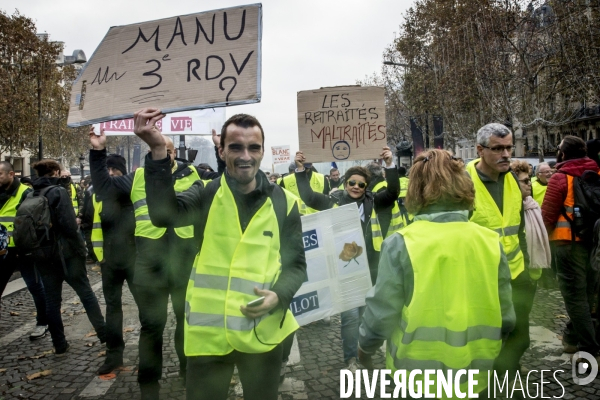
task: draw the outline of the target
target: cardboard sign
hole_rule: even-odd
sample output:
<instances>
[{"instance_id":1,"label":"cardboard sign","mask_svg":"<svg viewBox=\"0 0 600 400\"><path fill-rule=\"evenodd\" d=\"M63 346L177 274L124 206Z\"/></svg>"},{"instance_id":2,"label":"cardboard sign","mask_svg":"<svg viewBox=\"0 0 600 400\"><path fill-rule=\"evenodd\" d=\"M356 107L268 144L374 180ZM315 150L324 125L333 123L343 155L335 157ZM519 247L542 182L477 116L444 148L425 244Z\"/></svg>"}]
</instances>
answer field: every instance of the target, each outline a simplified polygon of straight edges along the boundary
<instances>
[{"instance_id":1,"label":"cardboard sign","mask_svg":"<svg viewBox=\"0 0 600 400\"><path fill-rule=\"evenodd\" d=\"M365 305L365 298L368 291L372 287L364 239L357 206L352 204L301 217L303 230L303 241L307 264L307 272L308 280L303 283L290 304L290 308L299 324L304 325L322 318Z\"/></svg>"},{"instance_id":2,"label":"cardboard sign","mask_svg":"<svg viewBox=\"0 0 600 400\"><path fill-rule=\"evenodd\" d=\"M169 114L161 120L157 122L156 126L164 134L189 135L212 135L212 129L215 129L219 134L226 119L225 108L217 108L213 109L198 110ZM93 125L96 133L103 129L107 136L117 136L134 135L133 131L134 127L134 121L132 117L129 119L108 121Z\"/></svg>"},{"instance_id":3,"label":"cardboard sign","mask_svg":"<svg viewBox=\"0 0 600 400\"><path fill-rule=\"evenodd\" d=\"M278 164L289 164L290 162L290 146L288 145L284 145L280 146L272 146L272 152L273 164L277 165Z\"/></svg>"},{"instance_id":4,"label":"cardboard sign","mask_svg":"<svg viewBox=\"0 0 600 400\"><path fill-rule=\"evenodd\" d=\"M68 121L69 127L74 127L112 120L131 118L135 112L145 107L158 107L165 113L259 102L261 97L261 60L262 4L254 4L111 28L73 85Z\"/></svg>"},{"instance_id":5,"label":"cardboard sign","mask_svg":"<svg viewBox=\"0 0 600 400\"><path fill-rule=\"evenodd\" d=\"M386 144L386 130L384 88L380 87L341 86L298 92L297 98L299 147L304 154L308 162L324 162L340 160L362 160L379 158L382 149Z\"/></svg>"}]
</instances>

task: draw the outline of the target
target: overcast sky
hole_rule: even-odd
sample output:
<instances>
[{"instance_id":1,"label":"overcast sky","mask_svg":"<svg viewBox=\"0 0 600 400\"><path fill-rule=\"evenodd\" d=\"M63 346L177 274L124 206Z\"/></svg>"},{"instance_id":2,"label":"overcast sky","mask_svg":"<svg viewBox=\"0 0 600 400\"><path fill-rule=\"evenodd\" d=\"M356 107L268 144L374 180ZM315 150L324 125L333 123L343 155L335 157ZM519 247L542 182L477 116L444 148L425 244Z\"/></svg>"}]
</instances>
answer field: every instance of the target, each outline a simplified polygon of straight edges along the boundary
<instances>
[{"instance_id":1,"label":"overcast sky","mask_svg":"<svg viewBox=\"0 0 600 400\"><path fill-rule=\"evenodd\" d=\"M353 85L356 81L381 70L383 49L394 40L405 11L413 0L372 0L368 1L350 0L337 1L323 0L263 0L262 69L262 102L255 104L227 108L227 116L242 112L254 115L260 120L265 132L265 156L263 166L271 166L270 146L289 144L293 153L298 149L296 96L298 91L313 89L328 86ZM50 40L65 42L65 54L70 54L76 49L82 49L89 59L110 27L253 3L233 0L154 0L150 1L124 0L79 1L71 0L0 0L0 8L10 14L16 9L35 21L38 31L50 33Z\"/></svg>"}]
</instances>

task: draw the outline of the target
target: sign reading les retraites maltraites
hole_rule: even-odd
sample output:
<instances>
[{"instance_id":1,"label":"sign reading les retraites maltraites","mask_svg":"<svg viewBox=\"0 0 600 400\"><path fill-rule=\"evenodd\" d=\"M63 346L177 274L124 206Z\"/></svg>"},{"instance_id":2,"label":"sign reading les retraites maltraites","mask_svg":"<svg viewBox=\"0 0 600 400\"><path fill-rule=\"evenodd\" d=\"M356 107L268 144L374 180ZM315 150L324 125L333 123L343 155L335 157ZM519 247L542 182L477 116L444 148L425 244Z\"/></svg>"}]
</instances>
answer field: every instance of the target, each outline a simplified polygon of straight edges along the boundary
<instances>
[{"instance_id":1,"label":"sign reading les retraites maltraites","mask_svg":"<svg viewBox=\"0 0 600 400\"><path fill-rule=\"evenodd\" d=\"M301 217L303 233L303 242L307 265L307 279L297 292L290 305L290 309L301 326L322 318L365 305L366 292L372 287L365 245L358 210L356 203L352 204Z\"/></svg>"},{"instance_id":2,"label":"sign reading les retraites maltraites","mask_svg":"<svg viewBox=\"0 0 600 400\"><path fill-rule=\"evenodd\" d=\"M272 146L272 152L273 164L277 165L280 164L289 164L290 162L290 146L288 145L283 145L279 146Z\"/></svg>"},{"instance_id":3,"label":"sign reading les retraites maltraites","mask_svg":"<svg viewBox=\"0 0 600 400\"><path fill-rule=\"evenodd\" d=\"M385 91L382 87L339 86L299 92L297 98L299 147L308 162L322 162L348 160L361 160L378 158L382 148L386 145Z\"/></svg>"},{"instance_id":4,"label":"sign reading les retraites maltraites","mask_svg":"<svg viewBox=\"0 0 600 400\"><path fill-rule=\"evenodd\" d=\"M154 106L166 113L259 102L261 97L261 60L262 4L253 4L110 28L108 32L73 85L68 120L68 125L74 127L107 121L131 118L135 112L144 107Z\"/></svg>"}]
</instances>

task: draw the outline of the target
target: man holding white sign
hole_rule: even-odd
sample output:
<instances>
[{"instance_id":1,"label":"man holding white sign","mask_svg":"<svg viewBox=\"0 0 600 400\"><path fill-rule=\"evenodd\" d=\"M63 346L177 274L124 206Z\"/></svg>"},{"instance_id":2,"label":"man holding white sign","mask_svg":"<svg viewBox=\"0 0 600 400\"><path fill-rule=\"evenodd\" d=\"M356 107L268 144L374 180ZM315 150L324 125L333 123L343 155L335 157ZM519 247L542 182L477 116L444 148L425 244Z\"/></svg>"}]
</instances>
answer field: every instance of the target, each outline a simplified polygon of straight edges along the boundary
<instances>
[{"instance_id":1,"label":"man holding white sign","mask_svg":"<svg viewBox=\"0 0 600 400\"><path fill-rule=\"evenodd\" d=\"M185 352L188 357L187 399L226 399L233 370L237 366L246 399L277 399L283 340L299 327L289 309L290 301L306 277L306 265L302 239L302 231L296 198L275 185L271 185L259 169L264 153L264 134L260 123L253 117L243 114L234 115L222 127L219 155L226 163L226 173L206 186L199 180L189 189L176 195L170 182L171 176L164 138L154 124L164 116L160 110L148 108L135 113L135 133L150 146L151 154L147 156L145 174L148 209L152 223L158 226L178 226L194 223L200 248L193 265L186 296ZM222 217L232 213L228 219Z\"/></svg>"}]
</instances>

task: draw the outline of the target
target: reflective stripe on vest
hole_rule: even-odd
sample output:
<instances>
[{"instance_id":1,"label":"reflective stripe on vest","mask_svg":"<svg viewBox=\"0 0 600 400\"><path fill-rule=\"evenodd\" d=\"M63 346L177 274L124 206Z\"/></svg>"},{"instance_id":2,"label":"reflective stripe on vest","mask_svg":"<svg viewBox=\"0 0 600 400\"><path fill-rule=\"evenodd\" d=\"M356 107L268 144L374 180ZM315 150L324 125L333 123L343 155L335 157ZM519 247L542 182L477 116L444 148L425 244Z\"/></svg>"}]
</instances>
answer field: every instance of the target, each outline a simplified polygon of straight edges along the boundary
<instances>
[{"instance_id":1,"label":"reflective stripe on vest","mask_svg":"<svg viewBox=\"0 0 600 400\"><path fill-rule=\"evenodd\" d=\"M439 369L443 371L474 368L480 370L474 392L479 392L487 386L487 372L492 370L494 361L501 349L501 337L502 317L498 292L498 268L501 257L499 238L497 234L472 222L455 222L435 223L427 221L416 221L398 232L403 236L413 269L414 277L414 287L411 302L403 308L401 320L388 341L386 364L391 371L407 370L407 374L414 369Z\"/></svg>"},{"instance_id":2,"label":"reflective stripe on vest","mask_svg":"<svg viewBox=\"0 0 600 400\"><path fill-rule=\"evenodd\" d=\"M300 199L300 195L298 189L296 180L295 173L291 173L283 178L285 189L289 191L296 196L299 200L299 210L301 215L306 215L318 212L319 211L309 207ZM314 192L323 193L325 182L325 178L322 174L312 171L310 182L310 186Z\"/></svg>"},{"instance_id":3,"label":"reflective stripe on vest","mask_svg":"<svg viewBox=\"0 0 600 400\"><path fill-rule=\"evenodd\" d=\"M12 239L12 235L14 228L14 222L16 215L16 211L24 192L30 188L22 183L20 183L18 188L14 196L10 196L9 198L0 210L0 223L6 227L8 234L10 238L9 240L8 247L15 247L14 243Z\"/></svg>"},{"instance_id":4,"label":"reflective stripe on vest","mask_svg":"<svg viewBox=\"0 0 600 400\"><path fill-rule=\"evenodd\" d=\"M399 197L401 198L405 198L406 196L407 191L409 182L409 178L404 177L400 177L399 179L400 189Z\"/></svg>"},{"instance_id":5,"label":"reflective stripe on vest","mask_svg":"<svg viewBox=\"0 0 600 400\"><path fill-rule=\"evenodd\" d=\"M70 184L71 188L71 195L72 205L76 216L78 215L79 209L77 193L75 185L72 183Z\"/></svg>"},{"instance_id":6,"label":"reflective stripe on vest","mask_svg":"<svg viewBox=\"0 0 600 400\"><path fill-rule=\"evenodd\" d=\"M479 177L476 169L476 165L481 159L475 159L467 165L466 169L470 175L475 187L475 208L471 217L471 221L494 231L499 234L508 260L511 273L511 278L515 279L520 273L524 271L524 257L519 245L518 232L521 221L520 214L520 210L522 206L522 197L520 189L516 181L510 172L506 173L504 177L503 203L504 211L501 213L489 192Z\"/></svg>"},{"instance_id":7,"label":"reflective stripe on vest","mask_svg":"<svg viewBox=\"0 0 600 400\"><path fill-rule=\"evenodd\" d=\"M572 237L571 226L567 219L561 213L558 218L555 228L551 233L549 237L550 241L562 240L571 241ZM573 183L574 181L572 176L566 174L568 191L563 205L569 218L573 221L574 215L574 211L573 207L575 202L574 196ZM575 236L575 241L582 241L579 237Z\"/></svg>"},{"instance_id":8,"label":"reflective stripe on vest","mask_svg":"<svg viewBox=\"0 0 600 400\"><path fill-rule=\"evenodd\" d=\"M91 239L94 253L99 261L101 261L104 259L103 252L103 233L101 225L101 218L100 214L102 210L102 202L98 202L96 199L96 194L93 194L92 201L94 209L93 220L93 224L91 234Z\"/></svg>"},{"instance_id":9,"label":"reflective stripe on vest","mask_svg":"<svg viewBox=\"0 0 600 400\"><path fill-rule=\"evenodd\" d=\"M395 200L391 212L392 215L386 236L386 238L406 225L406 222L401 213L397 202ZM373 208L371 219L371 224L373 243L374 249L379 252L384 239L382 230L376 213L374 207ZM387 181L382 181L375 185L371 191L375 194L382 188L387 187Z\"/></svg>"},{"instance_id":10,"label":"reflective stripe on vest","mask_svg":"<svg viewBox=\"0 0 600 400\"><path fill-rule=\"evenodd\" d=\"M215 195L208 213L203 243L200 252L196 257L186 292L186 312L184 346L186 356L225 355L234 350L246 353L263 353L271 350L299 327L292 314L288 309L282 328L280 326L284 311L280 309L257 320L247 319L240 311L240 307L257 298L253 288L266 289L271 288L277 280L281 271L279 227L271 199L267 199L260 209L255 213L244 232L240 226L237 208L233 195L223 175L221 185ZM287 211L288 216L296 200L290 193L286 193Z\"/></svg>"},{"instance_id":11,"label":"reflective stripe on vest","mask_svg":"<svg viewBox=\"0 0 600 400\"><path fill-rule=\"evenodd\" d=\"M144 168L138 168L136 170L132 187L132 191L130 196L133 203L136 223L135 236L153 239L157 239L163 236L166 232L166 228L162 228L156 227L151 223L146 199ZM186 190L196 181L200 179L195 166L188 166L192 173L175 181L174 188L176 192L182 192ZM186 239L193 238L194 234L193 229L193 224L189 226L174 228L175 233L181 238Z\"/></svg>"}]
</instances>

